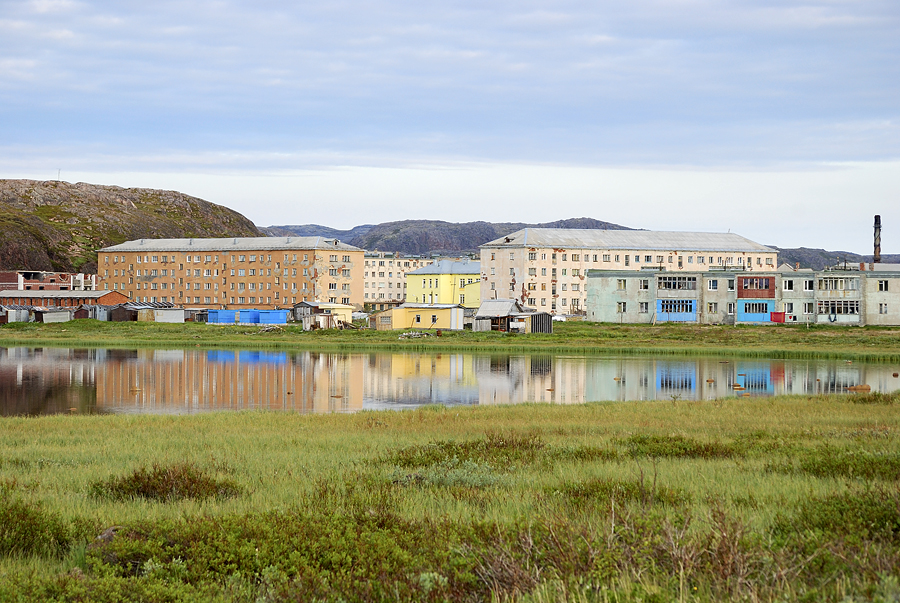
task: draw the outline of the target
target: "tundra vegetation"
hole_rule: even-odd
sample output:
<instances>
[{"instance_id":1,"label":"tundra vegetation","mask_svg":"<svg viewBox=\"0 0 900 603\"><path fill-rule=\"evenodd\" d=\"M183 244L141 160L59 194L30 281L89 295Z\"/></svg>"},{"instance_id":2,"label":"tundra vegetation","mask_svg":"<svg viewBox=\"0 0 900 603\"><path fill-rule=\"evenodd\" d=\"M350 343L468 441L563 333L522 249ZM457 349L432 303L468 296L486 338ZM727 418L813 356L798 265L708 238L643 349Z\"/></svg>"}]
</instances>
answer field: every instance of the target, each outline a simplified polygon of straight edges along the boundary
<instances>
[{"instance_id":1,"label":"tundra vegetation","mask_svg":"<svg viewBox=\"0 0 900 603\"><path fill-rule=\"evenodd\" d=\"M581 353L708 355L778 359L795 358L833 358L900 362L900 327L843 327L830 325L722 326L672 324L650 325L621 325L581 322L555 322L553 334L520 334L493 332L451 331L422 330L428 337L400 338L402 331L346 330L328 329L305 332L297 325L213 325L200 323L168 324L127 322L119 323L83 319L62 323L13 323L0 327L0 346L137 347L191 347L335 351L376 349L391 350L488 350Z\"/></svg>"},{"instance_id":2,"label":"tundra vegetation","mask_svg":"<svg viewBox=\"0 0 900 603\"><path fill-rule=\"evenodd\" d=\"M897 601L900 594L900 393L717 400L425 408L410 411L325 415L218 413L189 416L130 415L10 417L0 420L0 601L525 601Z\"/></svg>"}]
</instances>

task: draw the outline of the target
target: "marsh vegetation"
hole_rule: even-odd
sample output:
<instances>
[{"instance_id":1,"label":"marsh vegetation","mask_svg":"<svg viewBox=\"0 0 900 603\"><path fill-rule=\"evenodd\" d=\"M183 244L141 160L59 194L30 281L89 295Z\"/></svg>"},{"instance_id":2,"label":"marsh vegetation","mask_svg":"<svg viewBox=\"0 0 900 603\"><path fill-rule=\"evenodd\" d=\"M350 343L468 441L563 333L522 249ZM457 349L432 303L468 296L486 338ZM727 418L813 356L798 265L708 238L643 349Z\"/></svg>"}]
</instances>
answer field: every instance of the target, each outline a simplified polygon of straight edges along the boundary
<instances>
[{"instance_id":1,"label":"marsh vegetation","mask_svg":"<svg viewBox=\"0 0 900 603\"><path fill-rule=\"evenodd\" d=\"M895 601L900 594L900 394L820 397L787 397L718 400L456 408L428 407L413 411L327 415L220 413L192 416L56 416L2 419L0 429L0 599L27 601L315 601Z\"/></svg>"}]
</instances>

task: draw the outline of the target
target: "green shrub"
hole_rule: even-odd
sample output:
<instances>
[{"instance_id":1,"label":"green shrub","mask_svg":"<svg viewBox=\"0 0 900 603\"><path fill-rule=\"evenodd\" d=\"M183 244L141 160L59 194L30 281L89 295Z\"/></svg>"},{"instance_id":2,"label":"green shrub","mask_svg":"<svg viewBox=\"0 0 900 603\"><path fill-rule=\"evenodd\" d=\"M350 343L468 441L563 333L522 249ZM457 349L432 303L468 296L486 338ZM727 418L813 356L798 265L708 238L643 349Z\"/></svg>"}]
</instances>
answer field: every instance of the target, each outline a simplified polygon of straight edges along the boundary
<instances>
[{"instance_id":1,"label":"green shrub","mask_svg":"<svg viewBox=\"0 0 900 603\"><path fill-rule=\"evenodd\" d=\"M184 499L226 498L239 495L242 489L232 480L213 478L192 463L180 463L167 466L155 464L150 468L140 468L125 476L113 477L95 482L91 486L91 492L94 496L116 500L131 500L139 498L156 501L169 502Z\"/></svg>"},{"instance_id":2,"label":"green shrub","mask_svg":"<svg viewBox=\"0 0 900 603\"><path fill-rule=\"evenodd\" d=\"M58 515L45 509L41 504L24 501L8 490L0 490L0 556L26 556L30 555L45 556L56 556L66 551L70 544L70 531Z\"/></svg>"},{"instance_id":3,"label":"green shrub","mask_svg":"<svg viewBox=\"0 0 900 603\"><path fill-rule=\"evenodd\" d=\"M681 436L634 435L625 440L618 440L619 444L624 446L632 456L646 456L660 458L685 458L716 459L729 458L740 455L740 451L736 445L729 445L719 442L702 442Z\"/></svg>"}]
</instances>

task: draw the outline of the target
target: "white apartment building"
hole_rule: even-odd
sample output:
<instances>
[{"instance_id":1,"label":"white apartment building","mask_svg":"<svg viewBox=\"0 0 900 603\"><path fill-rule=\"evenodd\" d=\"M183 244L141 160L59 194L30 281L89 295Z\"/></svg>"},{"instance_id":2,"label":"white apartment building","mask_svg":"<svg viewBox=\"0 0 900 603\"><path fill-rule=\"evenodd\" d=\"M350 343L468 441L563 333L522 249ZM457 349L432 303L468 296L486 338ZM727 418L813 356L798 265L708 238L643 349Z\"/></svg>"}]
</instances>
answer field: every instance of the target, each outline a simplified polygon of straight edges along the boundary
<instances>
[{"instance_id":1,"label":"white apartment building","mask_svg":"<svg viewBox=\"0 0 900 603\"><path fill-rule=\"evenodd\" d=\"M414 256L402 256L398 253L390 252L366 252L364 260L364 304L402 303L405 298L406 278L406 273L433 264L435 260Z\"/></svg>"},{"instance_id":2,"label":"white apartment building","mask_svg":"<svg viewBox=\"0 0 900 603\"><path fill-rule=\"evenodd\" d=\"M773 271L777 265L777 251L733 233L705 233L626 230L560 229L526 228L480 246L482 281L481 300L511 298L538 310L558 314L583 314L585 306L585 272L589 269L622 270L638 270L644 268L674 272L694 272L726 267L749 271Z\"/></svg>"}]
</instances>

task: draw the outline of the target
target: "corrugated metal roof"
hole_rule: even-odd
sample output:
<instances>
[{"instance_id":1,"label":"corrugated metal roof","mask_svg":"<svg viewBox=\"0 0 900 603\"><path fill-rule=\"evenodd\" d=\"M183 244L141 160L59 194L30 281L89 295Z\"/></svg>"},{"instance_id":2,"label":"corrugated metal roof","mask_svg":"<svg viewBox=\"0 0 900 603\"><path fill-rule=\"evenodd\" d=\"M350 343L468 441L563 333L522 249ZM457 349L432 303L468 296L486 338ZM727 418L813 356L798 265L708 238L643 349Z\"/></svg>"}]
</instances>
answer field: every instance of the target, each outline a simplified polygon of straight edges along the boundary
<instances>
[{"instance_id":1,"label":"corrugated metal roof","mask_svg":"<svg viewBox=\"0 0 900 603\"><path fill-rule=\"evenodd\" d=\"M493 300L483 300L474 317L476 318L492 318L509 316L513 314L521 313L523 309L516 300L508 299L497 299Z\"/></svg>"},{"instance_id":2,"label":"corrugated metal roof","mask_svg":"<svg viewBox=\"0 0 900 603\"><path fill-rule=\"evenodd\" d=\"M254 237L220 238L168 239L144 239L129 241L99 250L107 253L126 252L150 252L154 251L201 252L217 252L275 250L309 250L330 249L342 251L362 251L362 249L343 243L338 240L314 236L308 237Z\"/></svg>"},{"instance_id":3,"label":"corrugated metal roof","mask_svg":"<svg viewBox=\"0 0 900 603\"><path fill-rule=\"evenodd\" d=\"M480 275L480 261L454 260L439 260L428 266L405 273L409 275L446 274L476 274Z\"/></svg>"},{"instance_id":4,"label":"corrugated metal roof","mask_svg":"<svg viewBox=\"0 0 900 603\"><path fill-rule=\"evenodd\" d=\"M113 293L113 291L91 291L69 290L4 290L0 292L0 297L43 298L99 298L108 294Z\"/></svg>"},{"instance_id":5,"label":"corrugated metal roof","mask_svg":"<svg viewBox=\"0 0 900 603\"><path fill-rule=\"evenodd\" d=\"M776 251L734 233L672 232L666 231L531 228L526 228L486 243L480 247L539 247L569 249L602 249L696 251L771 252Z\"/></svg>"}]
</instances>

